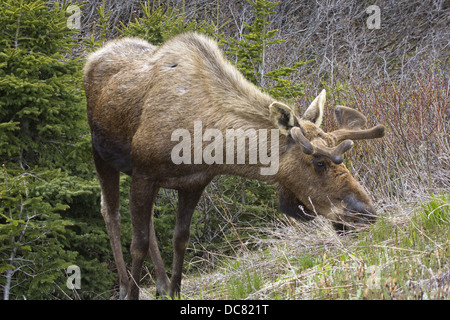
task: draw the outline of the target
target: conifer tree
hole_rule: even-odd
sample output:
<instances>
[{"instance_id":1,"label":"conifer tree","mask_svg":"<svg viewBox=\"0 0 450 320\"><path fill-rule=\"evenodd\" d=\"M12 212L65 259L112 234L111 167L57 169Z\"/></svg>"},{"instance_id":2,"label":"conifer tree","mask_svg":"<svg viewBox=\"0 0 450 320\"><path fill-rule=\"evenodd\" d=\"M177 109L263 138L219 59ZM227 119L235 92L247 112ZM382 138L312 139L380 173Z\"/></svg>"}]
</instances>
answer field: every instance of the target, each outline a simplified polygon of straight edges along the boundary
<instances>
[{"instance_id":1,"label":"conifer tree","mask_svg":"<svg viewBox=\"0 0 450 320\"><path fill-rule=\"evenodd\" d=\"M286 78L298 70L298 68L308 62L298 61L291 67L282 67L268 71L265 61L265 54L268 46L280 43L284 41L275 37L278 29L269 29L271 21L269 19L270 15L275 14L274 8L280 3L267 0L246 0L253 8L254 19L252 24L244 22L245 27L242 35L242 39L238 40L230 37L227 41L221 40L228 43L229 48L228 53L233 56L237 67L246 77L250 81L268 92L275 98L282 98L286 99L293 98L303 95L303 84L296 84Z\"/></svg>"},{"instance_id":2,"label":"conifer tree","mask_svg":"<svg viewBox=\"0 0 450 320\"><path fill-rule=\"evenodd\" d=\"M23 174L16 176L9 176L4 164L0 170L0 198L2 203L0 207L0 292L4 300L13 299L40 299L58 296L64 292L64 277L61 271L71 265L71 261L75 261L76 252L65 249L61 241L66 235L65 226L72 224L70 220L62 219L58 212L67 209L67 206L62 204L54 205L44 200L42 196L38 196L33 192L36 182L34 177L30 174ZM54 284L55 282L60 284L59 290Z\"/></svg>"},{"instance_id":3,"label":"conifer tree","mask_svg":"<svg viewBox=\"0 0 450 320\"><path fill-rule=\"evenodd\" d=\"M73 30L68 29L66 11L55 2L55 8L50 11L44 0L5 0L0 7L0 156L2 163L17 163L23 168L44 164L49 167L62 167L68 162L64 158L87 129L84 112L82 108L82 93L80 89L81 65L78 60L68 59L73 42L72 38Z\"/></svg>"},{"instance_id":4,"label":"conifer tree","mask_svg":"<svg viewBox=\"0 0 450 320\"><path fill-rule=\"evenodd\" d=\"M0 174L0 294L6 299L67 298L73 294L66 286L65 268L72 264L79 265L83 271L83 292L76 292L77 297L96 296L95 292L104 292L112 286L112 278L104 263L97 261L100 254L109 258L110 252L106 249L108 241L104 227L96 228L95 220L88 224L78 221L89 215L90 211L99 212L98 186L94 178L90 148L90 141L81 81L81 60L71 58L71 49L74 44L72 36L75 31L68 28L66 9L69 4L60 7L56 0L51 8L42 0L5 0L0 7L0 163L1 167Z\"/></svg>"},{"instance_id":5,"label":"conifer tree","mask_svg":"<svg viewBox=\"0 0 450 320\"><path fill-rule=\"evenodd\" d=\"M182 32L193 31L210 34L219 30L222 26L217 26L211 21L210 23L204 22L197 23L195 20L188 21L185 16L184 11L184 5L181 11L176 7L168 5L164 5L159 2L156 5L155 1L147 1L141 4L144 16L126 25L122 22L119 30L122 36L136 36L144 39L155 45L160 45L165 41Z\"/></svg>"}]
</instances>

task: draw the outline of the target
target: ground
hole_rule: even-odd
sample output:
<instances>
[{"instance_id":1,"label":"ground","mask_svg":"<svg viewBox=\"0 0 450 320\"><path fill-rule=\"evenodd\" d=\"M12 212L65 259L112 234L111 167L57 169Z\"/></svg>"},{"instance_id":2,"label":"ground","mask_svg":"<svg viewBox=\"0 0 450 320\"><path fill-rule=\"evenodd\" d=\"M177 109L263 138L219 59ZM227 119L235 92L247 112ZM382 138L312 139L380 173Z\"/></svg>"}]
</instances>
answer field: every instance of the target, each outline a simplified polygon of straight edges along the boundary
<instances>
[{"instance_id":1,"label":"ground","mask_svg":"<svg viewBox=\"0 0 450 320\"><path fill-rule=\"evenodd\" d=\"M386 205L381 210L380 217L376 223L362 230L344 235L336 234L328 221L319 218L307 223L296 222L287 218L277 219L272 226L260 230L251 243L246 243L245 247L252 247L252 250L241 249L233 256L224 257L217 253L219 262L214 268L205 268L201 271L188 272L183 279L181 299L365 299L450 299L450 267L449 263L450 251L449 245L450 199L448 195L430 198L424 203ZM141 299L154 299L154 287L142 288ZM186 262L187 270L190 264L199 264L195 260Z\"/></svg>"}]
</instances>

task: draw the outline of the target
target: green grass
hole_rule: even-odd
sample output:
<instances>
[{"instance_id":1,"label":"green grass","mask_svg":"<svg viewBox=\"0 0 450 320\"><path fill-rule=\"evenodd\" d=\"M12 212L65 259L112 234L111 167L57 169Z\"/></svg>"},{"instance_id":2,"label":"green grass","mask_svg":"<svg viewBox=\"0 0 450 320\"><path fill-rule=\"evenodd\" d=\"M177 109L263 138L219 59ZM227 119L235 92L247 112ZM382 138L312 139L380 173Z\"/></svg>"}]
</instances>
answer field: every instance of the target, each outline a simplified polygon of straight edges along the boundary
<instances>
[{"instance_id":1,"label":"green grass","mask_svg":"<svg viewBox=\"0 0 450 320\"><path fill-rule=\"evenodd\" d=\"M245 272L242 276L235 278L231 278L229 282L226 285L226 291L228 294L230 299L234 299L238 300L241 299L245 299L250 294L261 289L262 284L263 280L259 272L254 271L252 272Z\"/></svg>"},{"instance_id":2,"label":"green grass","mask_svg":"<svg viewBox=\"0 0 450 320\"><path fill-rule=\"evenodd\" d=\"M328 222L322 219L305 224L290 221L273 232L278 238L266 237L268 230L262 231L261 239L265 239L257 251L247 252L237 256L225 258L212 273L187 275L183 281L182 292L182 299L377 299L450 299L450 193L434 197L407 213L380 216L375 224L360 232L338 237L331 228Z\"/></svg>"}]
</instances>

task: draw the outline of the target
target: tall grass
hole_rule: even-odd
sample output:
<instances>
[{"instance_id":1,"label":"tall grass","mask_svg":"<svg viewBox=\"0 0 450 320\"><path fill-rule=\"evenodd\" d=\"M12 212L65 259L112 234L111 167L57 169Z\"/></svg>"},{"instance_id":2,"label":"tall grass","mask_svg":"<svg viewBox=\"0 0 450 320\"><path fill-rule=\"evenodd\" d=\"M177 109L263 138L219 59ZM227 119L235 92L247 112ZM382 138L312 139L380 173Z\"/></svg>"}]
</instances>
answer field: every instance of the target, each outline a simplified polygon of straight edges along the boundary
<instances>
[{"instance_id":1,"label":"tall grass","mask_svg":"<svg viewBox=\"0 0 450 320\"><path fill-rule=\"evenodd\" d=\"M301 224L287 219L279 221L278 228L265 230L271 237L262 237L258 251L225 258L213 273L189 275L185 278L182 293L184 299L392 299L450 299L450 231L448 227L450 222L450 193L433 198L411 213L399 216L384 216L368 229L362 232L344 236L337 236L326 220L318 219L306 224Z\"/></svg>"}]
</instances>

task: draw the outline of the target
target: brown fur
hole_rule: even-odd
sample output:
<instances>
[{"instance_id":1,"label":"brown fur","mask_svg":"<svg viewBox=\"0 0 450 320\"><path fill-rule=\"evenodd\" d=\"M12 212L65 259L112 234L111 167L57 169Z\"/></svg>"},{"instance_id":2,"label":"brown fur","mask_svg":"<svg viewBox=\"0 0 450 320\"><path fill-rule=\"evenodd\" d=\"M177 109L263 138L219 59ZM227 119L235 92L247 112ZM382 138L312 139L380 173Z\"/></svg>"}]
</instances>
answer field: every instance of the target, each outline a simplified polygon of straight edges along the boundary
<instances>
[{"instance_id":1,"label":"brown fur","mask_svg":"<svg viewBox=\"0 0 450 320\"><path fill-rule=\"evenodd\" d=\"M280 207L285 212L298 218L318 214L340 221L363 221L356 215L349 215L346 211L356 208L359 213L373 213L369 196L352 176L343 164L335 164L325 156L304 153L301 146L291 138L290 129L294 126L301 128L306 138L317 146L336 147L336 138L319 128L323 112L324 94L317 98L303 118L298 117L289 107L277 102L245 79L223 56L215 42L193 32L174 37L158 48L140 39L126 38L110 42L101 49L89 56L86 64L84 81L88 106L88 118L93 138L94 157L102 189L102 212L105 218L119 272L122 298L138 298L138 281L143 260L149 251L156 268L158 293L176 295L180 288L183 259L189 236L189 227L192 213L203 190L215 175L230 174L267 181L280 187ZM171 140L171 133L178 128L186 128L192 133L194 121L202 121L203 130L214 127L224 133L226 129L280 129L279 169L275 175L260 175L261 164L212 164L174 164L171 160L171 150L178 143ZM160 187L179 190L179 206L174 237L174 262L171 281L167 278L156 243L152 220L153 201ZM132 281L128 281L120 247L120 224L118 220L118 179L114 178L120 170L132 176L130 203L133 226L132 254L133 258ZM316 164L321 161L326 166L321 169Z\"/></svg>"}]
</instances>

